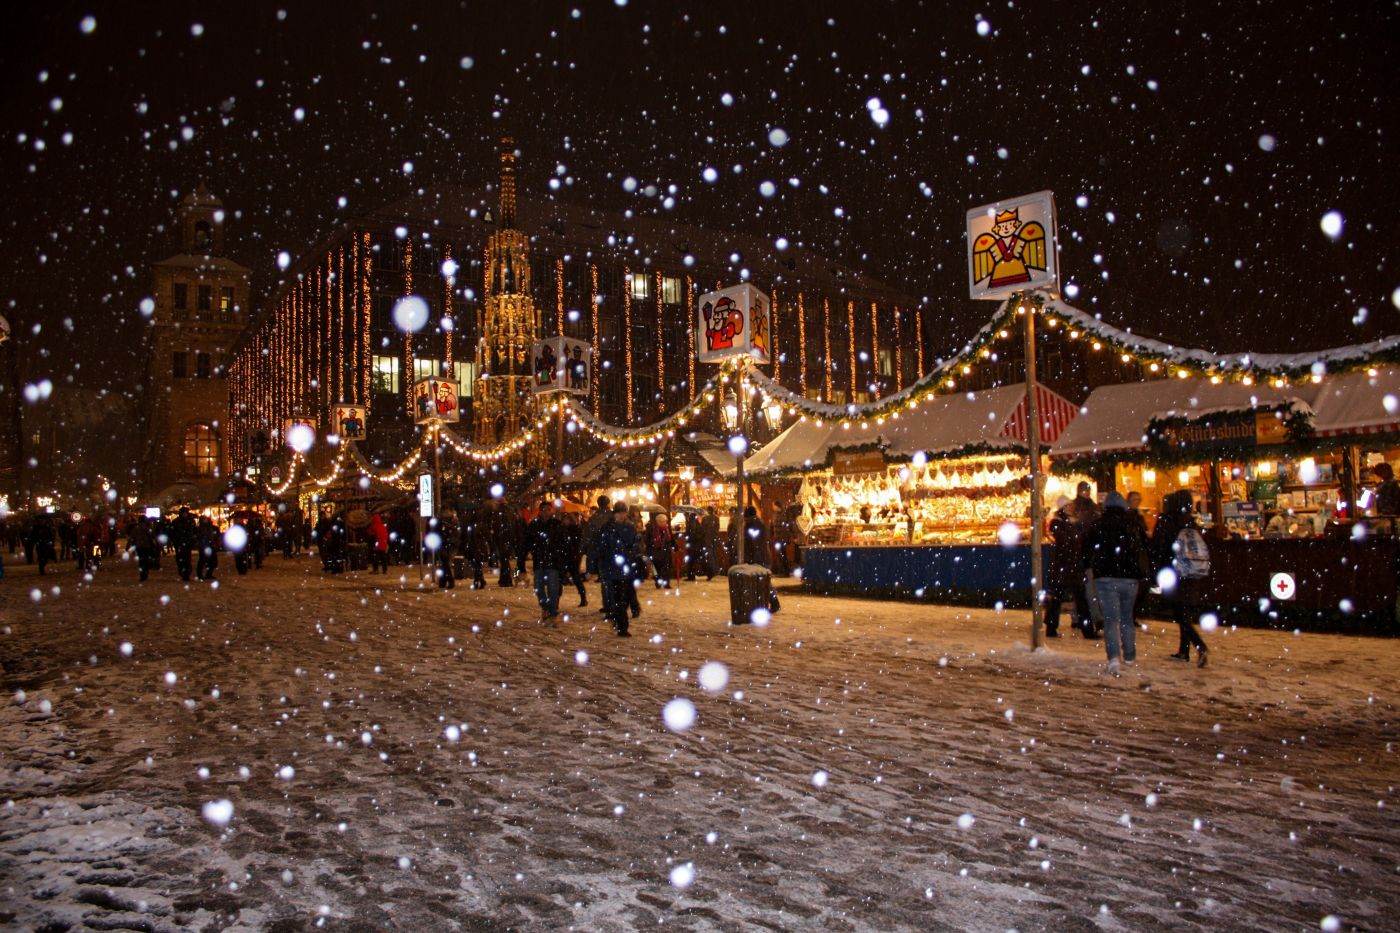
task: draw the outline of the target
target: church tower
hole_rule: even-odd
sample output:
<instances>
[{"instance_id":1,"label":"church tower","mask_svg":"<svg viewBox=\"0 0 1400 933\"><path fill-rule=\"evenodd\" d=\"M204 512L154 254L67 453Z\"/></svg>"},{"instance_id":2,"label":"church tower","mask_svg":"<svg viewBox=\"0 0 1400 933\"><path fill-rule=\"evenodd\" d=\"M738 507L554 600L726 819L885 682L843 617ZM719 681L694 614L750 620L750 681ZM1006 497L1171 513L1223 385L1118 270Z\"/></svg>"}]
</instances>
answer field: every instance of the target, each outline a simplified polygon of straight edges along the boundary
<instances>
[{"instance_id":1,"label":"church tower","mask_svg":"<svg viewBox=\"0 0 1400 933\"><path fill-rule=\"evenodd\" d=\"M153 265L152 351L147 364L145 454L142 488L147 498L189 501L213 501L227 484L229 468L229 383L227 377L230 350L248 320L249 270L223 256L226 215L221 201L202 184L180 201L178 223L181 252Z\"/></svg>"},{"instance_id":2,"label":"church tower","mask_svg":"<svg viewBox=\"0 0 1400 933\"><path fill-rule=\"evenodd\" d=\"M476 353L477 379L473 403L475 440L478 445L491 446L515 437L532 424L537 406L531 393L530 350L539 333L539 312L532 300L528 237L516 227L516 154L513 138L501 139L499 206L496 231L488 238L485 259L484 299ZM536 466L536 456L533 452L525 457L525 465Z\"/></svg>"}]
</instances>

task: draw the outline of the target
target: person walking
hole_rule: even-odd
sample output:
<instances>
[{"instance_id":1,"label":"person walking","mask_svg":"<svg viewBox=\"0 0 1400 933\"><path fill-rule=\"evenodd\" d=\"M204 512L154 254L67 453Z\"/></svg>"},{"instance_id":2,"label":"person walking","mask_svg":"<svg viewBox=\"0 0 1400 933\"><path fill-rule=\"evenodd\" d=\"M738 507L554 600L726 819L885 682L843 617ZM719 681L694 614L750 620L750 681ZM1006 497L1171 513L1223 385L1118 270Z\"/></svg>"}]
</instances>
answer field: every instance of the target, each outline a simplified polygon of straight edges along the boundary
<instances>
[{"instance_id":1,"label":"person walking","mask_svg":"<svg viewBox=\"0 0 1400 933\"><path fill-rule=\"evenodd\" d=\"M190 582L193 567L191 557L197 541L197 527L193 516L187 507L181 506L170 528L170 542L174 551L177 571L184 582Z\"/></svg>"},{"instance_id":2,"label":"person walking","mask_svg":"<svg viewBox=\"0 0 1400 933\"><path fill-rule=\"evenodd\" d=\"M370 549L370 568L372 572L388 573L389 559L389 529L380 513L376 512L371 515L368 530Z\"/></svg>"},{"instance_id":3,"label":"person walking","mask_svg":"<svg viewBox=\"0 0 1400 933\"><path fill-rule=\"evenodd\" d=\"M1126 500L1116 491L1111 491L1105 499L1103 514L1090 528L1085 541L1085 565L1093 572L1095 591L1104 615L1104 632L1109 672L1117 676L1122 663L1133 664L1136 660L1134 604L1138 587L1148 563L1146 552L1136 526L1128 513Z\"/></svg>"},{"instance_id":4,"label":"person walking","mask_svg":"<svg viewBox=\"0 0 1400 933\"><path fill-rule=\"evenodd\" d=\"M561 520L561 535L563 544L564 560L561 583L570 582L578 591L580 609L588 605L587 595L580 567L582 551L581 536L582 529L578 514L573 512L565 512Z\"/></svg>"},{"instance_id":5,"label":"person walking","mask_svg":"<svg viewBox=\"0 0 1400 933\"><path fill-rule=\"evenodd\" d=\"M150 570L154 565L158 547L151 521L143 516L135 521L131 528L128 538L129 545L133 548L136 557L140 581L145 582L148 578Z\"/></svg>"},{"instance_id":6,"label":"person walking","mask_svg":"<svg viewBox=\"0 0 1400 933\"><path fill-rule=\"evenodd\" d=\"M767 528L754 506L747 506L744 513L745 517L743 531L746 539L745 550L745 561L770 570L770 585L767 608L774 614L780 610L780 603L775 590L771 586L771 571L772 559Z\"/></svg>"},{"instance_id":7,"label":"person walking","mask_svg":"<svg viewBox=\"0 0 1400 933\"><path fill-rule=\"evenodd\" d=\"M674 553L674 541L666 512L659 510L652 513L645 533L645 541L646 553L652 567L655 579L655 587L659 589L668 588L673 575Z\"/></svg>"},{"instance_id":8,"label":"person walking","mask_svg":"<svg viewBox=\"0 0 1400 933\"><path fill-rule=\"evenodd\" d=\"M696 571L705 573L708 582L712 581L717 571L718 559L717 551L720 535L718 515L714 507L710 505L700 521L697 540L698 547Z\"/></svg>"},{"instance_id":9,"label":"person walking","mask_svg":"<svg viewBox=\"0 0 1400 933\"><path fill-rule=\"evenodd\" d=\"M612 509L609 497L605 495L600 495L597 500L597 505L582 528L581 535L581 545L585 560L585 576L598 576L601 572L594 562L594 547L597 535L604 525L612 520Z\"/></svg>"},{"instance_id":10,"label":"person walking","mask_svg":"<svg viewBox=\"0 0 1400 933\"><path fill-rule=\"evenodd\" d=\"M600 527L594 541L592 556L602 582L603 592L603 610L619 637L630 637L629 606L629 590L635 598L634 580L637 572L633 565L637 558L638 546L636 533L626 520L627 506L619 502L609 514L608 521Z\"/></svg>"},{"instance_id":11,"label":"person walking","mask_svg":"<svg viewBox=\"0 0 1400 933\"><path fill-rule=\"evenodd\" d=\"M1091 636L1093 627L1086 596L1083 548L1088 526L1073 521L1069 511L1070 499L1061 496L1049 527L1052 545L1049 565L1046 569L1046 636L1052 638L1060 637L1058 629L1063 605L1067 600L1073 607L1074 625L1087 637Z\"/></svg>"},{"instance_id":12,"label":"person walking","mask_svg":"<svg viewBox=\"0 0 1400 933\"><path fill-rule=\"evenodd\" d=\"M1190 661L1190 648L1196 647L1198 667L1207 665L1208 649L1195 624L1200 614L1205 583L1210 571L1209 549L1195 516L1191 491L1183 489L1168 494L1163 500L1161 513L1151 538L1149 550L1152 565L1163 596L1170 603L1173 619L1179 627L1179 646L1177 652L1169 657L1175 660Z\"/></svg>"},{"instance_id":13,"label":"person walking","mask_svg":"<svg viewBox=\"0 0 1400 933\"><path fill-rule=\"evenodd\" d=\"M235 520L235 524L243 529L245 537L243 547L234 553L235 570L239 576L245 576L253 563L253 551L254 547L253 534L253 524L249 515L245 514L240 516Z\"/></svg>"},{"instance_id":14,"label":"person walking","mask_svg":"<svg viewBox=\"0 0 1400 933\"><path fill-rule=\"evenodd\" d=\"M541 623L553 625L558 614L562 585L561 575L565 571L568 555L561 522L554 512L552 503L545 501L539 507L526 529L524 552L526 556L533 555L534 584L537 600L541 610Z\"/></svg>"},{"instance_id":15,"label":"person walking","mask_svg":"<svg viewBox=\"0 0 1400 933\"><path fill-rule=\"evenodd\" d=\"M468 517L467 521L462 524L460 533L462 553L471 567L473 575L471 589L480 589L486 586L484 567L490 558L490 526L491 518L489 510L483 507L476 507Z\"/></svg>"},{"instance_id":16,"label":"person walking","mask_svg":"<svg viewBox=\"0 0 1400 933\"><path fill-rule=\"evenodd\" d=\"M217 568L220 538L218 529L208 516L201 516L197 528L195 541L198 552L196 567L196 579L203 581L214 581Z\"/></svg>"},{"instance_id":17,"label":"person walking","mask_svg":"<svg viewBox=\"0 0 1400 933\"><path fill-rule=\"evenodd\" d=\"M491 541L493 556L499 569L498 585L502 587L514 587L514 582L511 564L511 559L514 549L511 519L504 501L498 500L492 503L491 518Z\"/></svg>"},{"instance_id":18,"label":"person walking","mask_svg":"<svg viewBox=\"0 0 1400 933\"><path fill-rule=\"evenodd\" d=\"M459 534L455 511L451 509L445 509L440 516L430 519L428 523L429 534L437 533L437 540L433 555L436 565L436 575L439 588L446 590L455 589L455 581L453 558Z\"/></svg>"}]
</instances>

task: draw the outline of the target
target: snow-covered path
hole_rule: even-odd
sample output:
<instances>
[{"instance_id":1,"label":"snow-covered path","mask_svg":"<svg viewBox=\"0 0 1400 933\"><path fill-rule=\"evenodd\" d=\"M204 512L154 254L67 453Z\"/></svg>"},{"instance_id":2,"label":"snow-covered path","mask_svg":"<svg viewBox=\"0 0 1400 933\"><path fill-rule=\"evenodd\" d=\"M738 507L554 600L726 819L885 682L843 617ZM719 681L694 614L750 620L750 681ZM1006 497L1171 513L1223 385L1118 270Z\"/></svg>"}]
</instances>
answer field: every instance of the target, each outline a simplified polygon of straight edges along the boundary
<instances>
[{"instance_id":1,"label":"snow-covered path","mask_svg":"<svg viewBox=\"0 0 1400 933\"><path fill-rule=\"evenodd\" d=\"M591 607L557 631L537 625L530 589L439 592L398 576L321 578L313 561L272 558L264 572L238 579L226 561L219 588L179 585L169 566L142 587L128 565L109 566L87 585L70 569L47 579L12 565L0 590L4 703L0 708L0 925L156 929L370 929L736 927L855 929L1315 928L1331 914L1345 927L1385 928L1400 896L1398 641L1243 630L1212 635L1212 666L1202 671L1166 660L1176 635L1158 622L1140 640L1141 668L1115 681L1102 675L1100 647L1071 636L1042 656L1025 652L1025 614L790 595L770 627L729 630L723 583L685 585L679 597L643 590L645 611L630 640L615 639ZM667 730L661 709L676 696L693 701L699 717L684 734ZM709 660L724 664L729 681L720 694L702 689L698 670ZM228 799L234 814L223 831L200 816L205 803Z\"/></svg>"}]
</instances>

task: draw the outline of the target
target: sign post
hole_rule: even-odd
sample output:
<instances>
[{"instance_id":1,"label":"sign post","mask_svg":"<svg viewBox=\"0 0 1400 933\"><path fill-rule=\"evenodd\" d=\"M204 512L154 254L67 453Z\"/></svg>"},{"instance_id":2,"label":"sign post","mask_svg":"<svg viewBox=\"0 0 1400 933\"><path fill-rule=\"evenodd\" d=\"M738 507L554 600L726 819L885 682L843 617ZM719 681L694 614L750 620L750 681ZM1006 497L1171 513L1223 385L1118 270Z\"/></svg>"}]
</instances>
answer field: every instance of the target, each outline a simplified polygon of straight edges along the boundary
<instances>
[{"instance_id":1,"label":"sign post","mask_svg":"<svg viewBox=\"0 0 1400 933\"><path fill-rule=\"evenodd\" d=\"M974 208L967 212L968 276L970 298L984 300L1005 299L1024 319L1026 412L1030 486L1031 644L1033 651L1045 646L1043 558L1044 512L1037 380L1035 318L1046 297L1057 289L1059 277L1056 216L1053 192L1043 191Z\"/></svg>"},{"instance_id":2,"label":"sign post","mask_svg":"<svg viewBox=\"0 0 1400 933\"><path fill-rule=\"evenodd\" d=\"M592 347L585 341L558 335L534 342L531 351L531 388L534 395L553 396L559 404L554 456L556 477L562 468L566 410L562 395L588 396L591 383Z\"/></svg>"}]
</instances>

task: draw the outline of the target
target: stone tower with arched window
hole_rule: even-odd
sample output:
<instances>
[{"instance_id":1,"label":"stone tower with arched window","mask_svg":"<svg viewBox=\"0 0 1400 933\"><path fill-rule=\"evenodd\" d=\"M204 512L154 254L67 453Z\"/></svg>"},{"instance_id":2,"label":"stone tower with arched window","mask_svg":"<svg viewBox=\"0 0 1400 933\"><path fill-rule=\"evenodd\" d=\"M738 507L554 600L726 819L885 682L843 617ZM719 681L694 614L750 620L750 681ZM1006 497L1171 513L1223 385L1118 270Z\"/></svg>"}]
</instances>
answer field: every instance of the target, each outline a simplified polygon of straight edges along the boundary
<instances>
[{"instance_id":1,"label":"stone tower with arched window","mask_svg":"<svg viewBox=\"0 0 1400 933\"><path fill-rule=\"evenodd\" d=\"M501 139L499 207L496 230L488 237L485 256L485 287L476 357L477 378L473 403L473 437L479 446L492 446L514 438L530 427L536 412L529 358L532 345L539 335L540 315L532 297L528 236L516 227L516 152L512 138ZM535 466L543 449L536 444L523 458L516 458L520 465Z\"/></svg>"},{"instance_id":2,"label":"stone tower with arched window","mask_svg":"<svg viewBox=\"0 0 1400 933\"><path fill-rule=\"evenodd\" d=\"M202 184L180 201L177 222L180 252L153 265L151 332L142 409L146 417L143 493L152 499L214 501L228 481L228 445L225 430L229 414L228 354L248 318L249 270L223 255L227 217L221 201Z\"/></svg>"}]
</instances>

